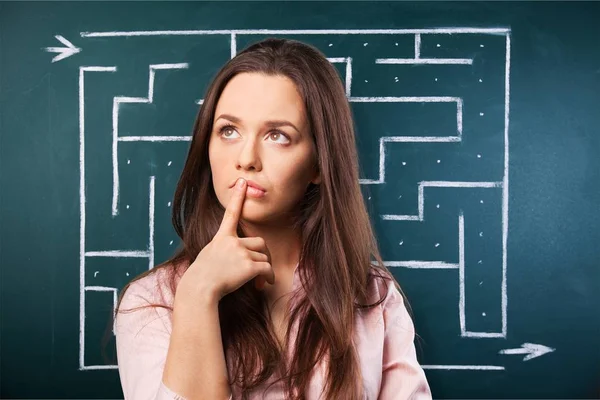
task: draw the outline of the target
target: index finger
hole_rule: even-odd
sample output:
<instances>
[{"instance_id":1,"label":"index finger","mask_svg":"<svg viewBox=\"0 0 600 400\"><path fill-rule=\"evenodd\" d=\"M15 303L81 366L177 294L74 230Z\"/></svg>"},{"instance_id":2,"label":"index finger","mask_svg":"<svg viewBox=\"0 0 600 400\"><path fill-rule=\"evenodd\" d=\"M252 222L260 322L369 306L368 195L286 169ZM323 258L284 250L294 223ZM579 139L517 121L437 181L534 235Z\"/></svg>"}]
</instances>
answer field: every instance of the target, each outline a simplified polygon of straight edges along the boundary
<instances>
[{"instance_id":1,"label":"index finger","mask_svg":"<svg viewBox=\"0 0 600 400\"><path fill-rule=\"evenodd\" d=\"M234 187L228 204L225 211L224 216L218 231L217 234L227 234L237 236L237 227L246 193L246 182L243 178L239 178Z\"/></svg>"}]
</instances>

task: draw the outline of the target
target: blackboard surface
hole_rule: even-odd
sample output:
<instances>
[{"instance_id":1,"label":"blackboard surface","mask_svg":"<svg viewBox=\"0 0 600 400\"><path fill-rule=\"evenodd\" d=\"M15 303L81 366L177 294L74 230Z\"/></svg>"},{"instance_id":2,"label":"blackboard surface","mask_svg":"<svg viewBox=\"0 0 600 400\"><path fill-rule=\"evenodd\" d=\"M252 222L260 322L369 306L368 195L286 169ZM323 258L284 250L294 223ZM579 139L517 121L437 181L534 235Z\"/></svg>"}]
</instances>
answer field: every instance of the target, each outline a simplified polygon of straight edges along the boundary
<instances>
[{"instance_id":1,"label":"blackboard surface","mask_svg":"<svg viewBox=\"0 0 600 400\"><path fill-rule=\"evenodd\" d=\"M410 299L419 336L418 353L436 398L600 398L600 23L599 2L415 2L168 3L156 2L0 2L1 274L1 398L118 398L123 396L114 362L114 336L103 349L102 340L115 296L129 279L169 257L179 242L170 225L170 201L186 153L194 117L210 78L232 55L254 41L270 36L295 38L316 45L338 68L355 115L362 172L361 182L384 257Z\"/></svg>"}]
</instances>

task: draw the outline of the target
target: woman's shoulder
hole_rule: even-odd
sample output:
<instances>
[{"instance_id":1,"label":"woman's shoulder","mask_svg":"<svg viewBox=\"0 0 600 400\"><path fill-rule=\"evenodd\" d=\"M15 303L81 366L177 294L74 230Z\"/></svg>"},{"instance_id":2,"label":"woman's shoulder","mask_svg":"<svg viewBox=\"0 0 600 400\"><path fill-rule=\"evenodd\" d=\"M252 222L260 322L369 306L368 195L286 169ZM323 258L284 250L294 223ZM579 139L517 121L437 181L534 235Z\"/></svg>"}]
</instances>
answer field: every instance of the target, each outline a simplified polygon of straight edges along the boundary
<instances>
[{"instance_id":1,"label":"woman's shoulder","mask_svg":"<svg viewBox=\"0 0 600 400\"><path fill-rule=\"evenodd\" d=\"M380 302L380 307L382 308L390 301L398 301L398 296L402 297L397 286L397 282L392 273L386 268L378 267L371 265L367 283L367 289L369 304L376 302Z\"/></svg>"}]
</instances>

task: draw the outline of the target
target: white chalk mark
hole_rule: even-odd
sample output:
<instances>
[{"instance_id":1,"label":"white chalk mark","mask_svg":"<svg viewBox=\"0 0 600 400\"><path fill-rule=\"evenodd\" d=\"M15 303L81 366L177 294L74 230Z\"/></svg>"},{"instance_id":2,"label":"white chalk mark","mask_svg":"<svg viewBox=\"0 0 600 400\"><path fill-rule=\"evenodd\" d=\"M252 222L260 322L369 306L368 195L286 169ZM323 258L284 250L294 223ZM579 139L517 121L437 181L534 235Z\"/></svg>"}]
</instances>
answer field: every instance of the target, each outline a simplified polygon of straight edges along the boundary
<instances>
[{"instance_id":1,"label":"white chalk mark","mask_svg":"<svg viewBox=\"0 0 600 400\"><path fill-rule=\"evenodd\" d=\"M369 43L365 43L362 45L366 47L368 44Z\"/></svg>"},{"instance_id":2,"label":"white chalk mark","mask_svg":"<svg viewBox=\"0 0 600 400\"><path fill-rule=\"evenodd\" d=\"M438 58L412 58L383 58L374 60L376 64L429 64L442 65L446 64L453 65L455 64L472 65L474 59L454 59L446 58L448 59Z\"/></svg>"},{"instance_id":3,"label":"white chalk mark","mask_svg":"<svg viewBox=\"0 0 600 400\"><path fill-rule=\"evenodd\" d=\"M435 246L436 248L439 247L440 243L436 243Z\"/></svg>"},{"instance_id":4,"label":"white chalk mark","mask_svg":"<svg viewBox=\"0 0 600 400\"><path fill-rule=\"evenodd\" d=\"M442 261L384 261L384 265L388 267L399 267L419 269L458 269L459 265L454 263L450 263Z\"/></svg>"},{"instance_id":5,"label":"white chalk mark","mask_svg":"<svg viewBox=\"0 0 600 400\"><path fill-rule=\"evenodd\" d=\"M171 166L172 162L173 161L169 161L167 165L170 166Z\"/></svg>"},{"instance_id":6,"label":"white chalk mark","mask_svg":"<svg viewBox=\"0 0 600 400\"><path fill-rule=\"evenodd\" d=\"M149 257L149 251L121 250L108 250L106 251L91 251L85 252L85 257L102 257L123 258L145 258Z\"/></svg>"},{"instance_id":7,"label":"white chalk mark","mask_svg":"<svg viewBox=\"0 0 600 400\"><path fill-rule=\"evenodd\" d=\"M527 354L527 356L523 358L523 361L527 361L541 356L548 353L555 351L555 349L539 344L527 343L523 343L521 348L506 349L499 351L499 354L505 354L509 355L520 354Z\"/></svg>"},{"instance_id":8,"label":"white chalk mark","mask_svg":"<svg viewBox=\"0 0 600 400\"><path fill-rule=\"evenodd\" d=\"M438 208L439 210L440 206L439 203L438 205L437 203L436 208Z\"/></svg>"},{"instance_id":9,"label":"white chalk mark","mask_svg":"<svg viewBox=\"0 0 600 400\"><path fill-rule=\"evenodd\" d=\"M98 273L99 273L99 271L95 271L94 276L94 278L96 278Z\"/></svg>"},{"instance_id":10,"label":"white chalk mark","mask_svg":"<svg viewBox=\"0 0 600 400\"><path fill-rule=\"evenodd\" d=\"M180 141L191 141L192 137L190 136L122 136L117 138L119 142L159 142Z\"/></svg>"},{"instance_id":11,"label":"white chalk mark","mask_svg":"<svg viewBox=\"0 0 600 400\"><path fill-rule=\"evenodd\" d=\"M85 107L84 103L85 85L85 72L115 72L118 68L115 66L106 67L100 66L79 66L79 96L78 100L79 104L79 135L80 147L79 151L80 177L79 187L80 207L80 292L79 337L79 366L80 370L84 368L85 364L85 294L84 290L85 284L85 243L86 221L86 214L85 167Z\"/></svg>"},{"instance_id":12,"label":"white chalk mark","mask_svg":"<svg viewBox=\"0 0 600 400\"><path fill-rule=\"evenodd\" d=\"M483 311L482 316L484 316L485 318L486 315L485 311L484 313ZM484 282L480 282L480 286L482 283Z\"/></svg>"},{"instance_id":13,"label":"white chalk mark","mask_svg":"<svg viewBox=\"0 0 600 400\"><path fill-rule=\"evenodd\" d=\"M91 370L103 370L118 369L118 365L88 365L90 366L86 366L80 367L81 372L82 371ZM113 328L113 334L114 332L114 326Z\"/></svg>"},{"instance_id":14,"label":"white chalk mark","mask_svg":"<svg viewBox=\"0 0 600 400\"><path fill-rule=\"evenodd\" d=\"M237 33L233 32L231 34L230 40L231 38L230 47L230 57L233 59L237 53L237 39L236 34Z\"/></svg>"},{"instance_id":15,"label":"white chalk mark","mask_svg":"<svg viewBox=\"0 0 600 400\"><path fill-rule=\"evenodd\" d=\"M418 97L409 96L405 97L352 97L348 100L352 102L363 103L386 103L390 102L395 103L395 102L418 103L441 103L462 102L462 98L457 97L443 96L428 96Z\"/></svg>"},{"instance_id":16,"label":"white chalk mark","mask_svg":"<svg viewBox=\"0 0 600 400\"><path fill-rule=\"evenodd\" d=\"M202 35L229 35L233 34L244 35L263 35L267 34L286 35L325 35L332 34L359 35L368 34L375 35L379 34L384 35L411 34L459 34L464 33L506 35L510 32L510 28L478 28L474 27L462 28L453 28L407 29L340 29L286 30L253 29L219 30L166 30L144 31L118 31L96 32L80 32L81 37L123 37L146 36L179 36Z\"/></svg>"},{"instance_id":17,"label":"white chalk mark","mask_svg":"<svg viewBox=\"0 0 600 400\"><path fill-rule=\"evenodd\" d=\"M130 208L129 205L126 205L126 208L129 209Z\"/></svg>"},{"instance_id":18,"label":"white chalk mark","mask_svg":"<svg viewBox=\"0 0 600 400\"><path fill-rule=\"evenodd\" d=\"M154 266L154 250L155 252L154 243L155 219L155 176L150 176L149 191L149 238L148 243L149 263L148 270L152 269Z\"/></svg>"},{"instance_id":19,"label":"white chalk mark","mask_svg":"<svg viewBox=\"0 0 600 400\"><path fill-rule=\"evenodd\" d=\"M72 43L60 35L55 35L55 38L65 45L67 47L45 47L44 50L48 52L59 53L52 59L52 63L62 60L80 52L82 49L73 45Z\"/></svg>"},{"instance_id":20,"label":"white chalk mark","mask_svg":"<svg viewBox=\"0 0 600 400\"><path fill-rule=\"evenodd\" d=\"M119 136L119 110L121 104L149 104L153 103L154 97L154 86L156 70L166 70L187 69L190 65L187 63L175 63L173 64L153 64L149 65L148 93L147 97L137 97L117 96L113 98L112 119L112 126L113 124L112 135L113 139L112 144L113 187L112 200L112 217L118 215L118 204L120 188L120 184L118 168L118 142L127 140L122 140Z\"/></svg>"},{"instance_id":21,"label":"white chalk mark","mask_svg":"<svg viewBox=\"0 0 600 400\"><path fill-rule=\"evenodd\" d=\"M458 234L459 238L458 242L459 246L459 321L461 333L462 337L466 331L465 306L465 247L464 234L465 236L464 227L464 214L461 208L459 214L458 226L459 230Z\"/></svg>"},{"instance_id":22,"label":"white chalk mark","mask_svg":"<svg viewBox=\"0 0 600 400\"><path fill-rule=\"evenodd\" d=\"M415 58L417 61L420 57L421 37L421 35L420 33L416 33L415 36L414 46Z\"/></svg>"},{"instance_id":23,"label":"white chalk mark","mask_svg":"<svg viewBox=\"0 0 600 400\"><path fill-rule=\"evenodd\" d=\"M169 244L172 245L173 244L173 240L171 240Z\"/></svg>"},{"instance_id":24,"label":"white chalk mark","mask_svg":"<svg viewBox=\"0 0 600 400\"><path fill-rule=\"evenodd\" d=\"M505 370L505 367L501 366L481 365L422 365L422 368L426 369L439 370Z\"/></svg>"},{"instance_id":25,"label":"white chalk mark","mask_svg":"<svg viewBox=\"0 0 600 400\"><path fill-rule=\"evenodd\" d=\"M399 245L403 245L403 241L401 241L400 240Z\"/></svg>"},{"instance_id":26,"label":"white chalk mark","mask_svg":"<svg viewBox=\"0 0 600 400\"><path fill-rule=\"evenodd\" d=\"M168 202L168 207L172 206L171 205L171 202Z\"/></svg>"},{"instance_id":27,"label":"white chalk mark","mask_svg":"<svg viewBox=\"0 0 600 400\"><path fill-rule=\"evenodd\" d=\"M502 254L503 258L502 267L502 330L504 337L506 337L507 331L507 282L506 278L507 274L507 248L508 226L508 203L509 193L508 189L509 181L509 139L508 135L509 123L510 93L510 83L511 37L507 31L506 40L505 84L505 100L504 117L505 121L504 132L504 168L503 185L502 208Z\"/></svg>"},{"instance_id":28,"label":"white chalk mark","mask_svg":"<svg viewBox=\"0 0 600 400\"><path fill-rule=\"evenodd\" d=\"M406 162L402 162L402 164L404 167L407 163Z\"/></svg>"}]
</instances>

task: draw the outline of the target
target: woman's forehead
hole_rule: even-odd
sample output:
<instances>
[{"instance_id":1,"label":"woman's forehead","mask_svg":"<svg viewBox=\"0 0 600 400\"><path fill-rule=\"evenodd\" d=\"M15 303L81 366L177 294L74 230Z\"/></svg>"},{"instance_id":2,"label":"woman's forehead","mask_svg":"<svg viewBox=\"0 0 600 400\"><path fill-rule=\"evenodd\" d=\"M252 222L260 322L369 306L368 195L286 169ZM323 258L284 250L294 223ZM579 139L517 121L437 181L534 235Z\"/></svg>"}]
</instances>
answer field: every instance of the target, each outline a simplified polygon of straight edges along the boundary
<instances>
[{"instance_id":1,"label":"woman's forehead","mask_svg":"<svg viewBox=\"0 0 600 400\"><path fill-rule=\"evenodd\" d=\"M214 116L215 121L223 114L235 116L239 123L245 123L260 122L269 120L288 121L298 127L304 123L305 115L304 103L293 81L284 76L273 76L255 73L243 73L232 78L223 91L217 103Z\"/></svg>"}]
</instances>

